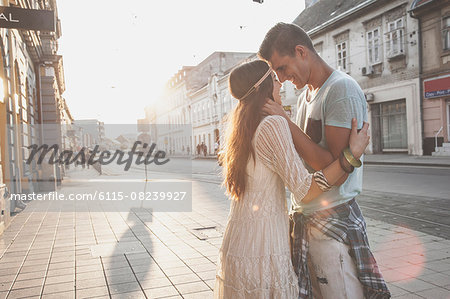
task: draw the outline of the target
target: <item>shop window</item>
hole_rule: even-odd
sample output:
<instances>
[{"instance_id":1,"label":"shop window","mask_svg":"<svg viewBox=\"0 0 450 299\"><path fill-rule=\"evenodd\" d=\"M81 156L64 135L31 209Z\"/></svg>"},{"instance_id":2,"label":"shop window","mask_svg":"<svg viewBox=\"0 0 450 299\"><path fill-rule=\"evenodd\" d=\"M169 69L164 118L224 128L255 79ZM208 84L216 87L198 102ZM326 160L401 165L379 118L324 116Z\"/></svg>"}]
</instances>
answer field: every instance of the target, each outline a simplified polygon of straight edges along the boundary
<instances>
[{"instance_id":1,"label":"shop window","mask_svg":"<svg viewBox=\"0 0 450 299\"><path fill-rule=\"evenodd\" d=\"M401 100L393 101L377 104L372 104L371 106L373 126L373 142L374 152L383 151L407 151L408 147L407 136L406 100Z\"/></svg>"}]
</instances>

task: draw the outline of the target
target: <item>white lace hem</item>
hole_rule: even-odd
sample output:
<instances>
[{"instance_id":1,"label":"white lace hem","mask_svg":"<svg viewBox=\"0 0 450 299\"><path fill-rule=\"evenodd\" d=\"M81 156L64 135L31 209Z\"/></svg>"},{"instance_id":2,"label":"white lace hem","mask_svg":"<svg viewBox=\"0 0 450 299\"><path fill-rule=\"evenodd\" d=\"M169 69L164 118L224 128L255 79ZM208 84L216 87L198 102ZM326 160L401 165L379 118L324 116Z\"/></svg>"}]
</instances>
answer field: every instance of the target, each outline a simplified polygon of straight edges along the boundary
<instances>
[{"instance_id":1,"label":"white lace hem","mask_svg":"<svg viewBox=\"0 0 450 299\"><path fill-rule=\"evenodd\" d=\"M296 298L298 295L298 280L292 266L289 252L281 254L274 254L259 256L241 256L225 255L221 252L219 257L218 268L216 275L215 298Z\"/></svg>"},{"instance_id":2,"label":"white lace hem","mask_svg":"<svg viewBox=\"0 0 450 299\"><path fill-rule=\"evenodd\" d=\"M232 299L237 298L246 298L244 299L255 298L271 299L278 298L283 299L296 298L298 297L299 291L297 277L295 276L293 281L289 281L282 287L278 287L271 286L267 288L263 288L261 287L249 289L244 287L242 288L238 288L228 283L218 275L216 275L216 278L214 290L214 298L228 298Z\"/></svg>"}]
</instances>

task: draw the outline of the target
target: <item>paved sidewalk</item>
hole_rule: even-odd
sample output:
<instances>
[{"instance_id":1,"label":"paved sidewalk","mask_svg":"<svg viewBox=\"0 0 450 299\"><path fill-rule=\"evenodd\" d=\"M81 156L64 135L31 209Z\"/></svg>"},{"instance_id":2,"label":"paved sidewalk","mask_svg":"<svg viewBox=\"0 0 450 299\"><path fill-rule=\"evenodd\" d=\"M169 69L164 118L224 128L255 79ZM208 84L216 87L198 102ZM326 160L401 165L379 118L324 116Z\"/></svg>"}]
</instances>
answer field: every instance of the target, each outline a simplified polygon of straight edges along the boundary
<instances>
[{"instance_id":1,"label":"paved sidewalk","mask_svg":"<svg viewBox=\"0 0 450 299\"><path fill-rule=\"evenodd\" d=\"M0 238L0 298L17 298L212 298L216 264L221 238L229 209L229 204L218 184L193 181L193 211L182 213L152 213L147 210L135 210L128 212L91 212L87 211L51 212L42 211L43 202L30 202L27 208L15 217L11 225ZM383 222L367 219L369 237L375 256L395 298L450 298L450 241ZM83 172L83 178L95 178L95 170L87 170ZM77 188L79 192L91 190L81 183Z\"/></svg>"},{"instance_id":2,"label":"paved sidewalk","mask_svg":"<svg viewBox=\"0 0 450 299\"><path fill-rule=\"evenodd\" d=\"M417 166L421 166L444 167L450 167L450 157L440 156L415 156L404 154L374 154L370 155L365 155L364 161L366 164L379 165L394 165Z\"/></svg>"}]
</instances>

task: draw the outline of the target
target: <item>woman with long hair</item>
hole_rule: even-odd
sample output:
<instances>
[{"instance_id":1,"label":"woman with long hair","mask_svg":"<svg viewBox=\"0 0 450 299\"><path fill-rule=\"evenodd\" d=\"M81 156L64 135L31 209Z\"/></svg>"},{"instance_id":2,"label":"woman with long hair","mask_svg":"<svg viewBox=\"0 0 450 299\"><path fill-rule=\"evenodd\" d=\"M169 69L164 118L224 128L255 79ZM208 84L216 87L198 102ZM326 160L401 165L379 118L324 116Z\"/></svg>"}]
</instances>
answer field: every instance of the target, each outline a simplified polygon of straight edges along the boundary
<instances>
[{"instance_id":1,"label":"woman with long hair","mask_svg":"<svg viewBox=\"0 0 450 299\"><path fill-rule=\"evenodd\" d=\"M229 86L231 94L239 101L232 114L225 143L225 154L221 157L224 170L224 184L228 194L232 200L228 221L219 255L214 292L216 298L297 298L299 294L298 280L292 265L289 240L289 222L285 189L286 185L294 195L295 201L308 202L330 188L345 172L341 161L337 160L321 171L311 174L306 169L295 149L287 121L281 116L264 116L261 110L268 99L281 104L280 90L281 84L276 78L274 73L264 61L257 60L242 65L234 69L229 76ZM368 143L367 123L358 134L353 119L350 140L350 149L355 159L359 159Z\"/></svg>"}]
</instances>

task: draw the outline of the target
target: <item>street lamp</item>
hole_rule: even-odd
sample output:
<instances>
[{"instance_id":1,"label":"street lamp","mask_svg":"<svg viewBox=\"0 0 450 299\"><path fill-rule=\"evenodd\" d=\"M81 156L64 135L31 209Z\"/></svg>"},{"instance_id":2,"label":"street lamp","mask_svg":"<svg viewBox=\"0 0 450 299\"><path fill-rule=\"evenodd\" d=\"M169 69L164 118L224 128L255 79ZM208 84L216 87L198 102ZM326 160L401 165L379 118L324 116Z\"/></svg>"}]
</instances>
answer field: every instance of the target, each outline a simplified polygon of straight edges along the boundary
<instances>
[{"instance_id":1,"label":"street lamp","mask_svg":"<svg viewBox=\"0 0 450 299\"><path fill-rule=\"evenodd\" d=\"M253 2L256 2L262 4L263 2L263 0L253 0Z\"/></svg>"}]
</instances>

